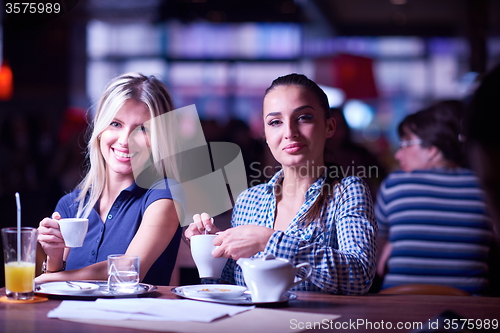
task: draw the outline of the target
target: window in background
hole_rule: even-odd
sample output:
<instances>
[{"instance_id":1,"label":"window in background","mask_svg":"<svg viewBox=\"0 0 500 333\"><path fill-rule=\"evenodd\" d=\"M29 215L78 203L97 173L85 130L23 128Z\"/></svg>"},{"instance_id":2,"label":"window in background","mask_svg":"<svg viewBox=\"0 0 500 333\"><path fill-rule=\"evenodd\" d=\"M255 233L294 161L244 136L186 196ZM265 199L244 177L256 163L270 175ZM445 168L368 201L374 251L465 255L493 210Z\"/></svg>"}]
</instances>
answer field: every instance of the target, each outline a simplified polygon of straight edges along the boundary
<instances>
[{"instance_id":1,"label":"window in background","mask_svg":"<svg viewBox=\"0 0 500 333\"><path fill-rule=\"evenodd\" d=\"M253 23L231 24L217 24L203 23L183 24L176 22L165 23L164 30L166 38L165 53L173 58L216 59L246 59L250 60L271 59L295 59L301 56L301 25L280 23Z\"/></svg>"},{"instance_id":2,"label":"window in background","mask_svg":"<svg viewBox=\"0 0 500 333\"><path fill-rule=\"evenodd\" d=\"M97 101L109 80L116 76L126 72L137 71L147 75L155 75L165 78L167 71L167 63L161 53L161 35L157 26L147 23L111 23L94 20L87 24L87 54L89 59L87 67L87 92L93 106Z\"/></svg>"},{"instance_id":3,"label":"window in background","mask_svg":"<svg viewBox=\"0 0 500 333\"><path fill-rule=\"evenodd\" d=\"M275 77L293 72L308 72L309 65L301 59L302 48L301 43L302 34L300 25L289 23L261 23L219 24L199 23L185 24L174 21L156 24L146 23L112 23L95 20L88 23L88 34L87 51L89 59L87 71L87 92L94 103L101 93L105 85L112 77L127 71L137 71L162 77L172 93L177 107L196 104L200 117L223 123L234 117L250 123L258 123L254 120L260 117L262 97L265 90Z\"/></svg>"},{"instance_id":4,"label":"window in background","mask_svg":"<svg viewBox=\"0 0 500 333\"><path fill-rule=\"evenodd\" d=\"M210 119L215 119L223 122L227 116L227 102L229 94L229 64L225 62L194 62L172 61L167 80L171 89L176 105L180 107L185 105L196 104L198 112L201 118Z\"/></svg>"},{"instance_id":5,"label":"window in background","mask_svg":"<svg viewBox=\"0 0 500 333\"><path fill-rule=\"evenodd\" d=\"M201 117L223 123L234 117L245 121L251 125L256 135L260 132L262 95L275 77L293 72L302 72L325 86L336 87L315 76L319 73L329 79L331 68L318 67L317 58L332 58L343 54L363 57L370 59L377 92L375 96L363 100L374 112L374 117L364 128L353 132L356 141L366 141L366 133L374 129L388 139L394 149L397 140L395 129L400 120L407 114L415 111L438 99L465 97L473 80L467 64L469 49L464 38L379 37L355 37L305 38L302 25L295 23L268 23L212 24L204 22L187 24L176 21L167 21L155 24L143 22L129 23L113 23L94 20L88 23L88 68L87 88L89 96L94 103L109 79L125 71L136 71L162 76L173 94L177 108L195 103ZM500 56L500 38L488 40L489 58L498 60Z\"/></svg>"}]
</instances>

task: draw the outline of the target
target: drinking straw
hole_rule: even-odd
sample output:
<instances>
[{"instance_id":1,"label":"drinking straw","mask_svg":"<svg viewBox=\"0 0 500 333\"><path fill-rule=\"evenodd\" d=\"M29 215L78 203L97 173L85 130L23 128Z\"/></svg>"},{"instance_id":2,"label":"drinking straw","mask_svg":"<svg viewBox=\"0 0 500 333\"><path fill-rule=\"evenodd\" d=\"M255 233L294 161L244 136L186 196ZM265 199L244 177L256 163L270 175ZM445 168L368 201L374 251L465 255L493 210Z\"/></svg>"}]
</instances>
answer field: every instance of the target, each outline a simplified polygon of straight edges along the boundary
<instances>
[{"instance_id":1,"label":"drinking straw","mask_svg":"<svg viewBox=\"0 0 500 333\"><path fill-rule=\"evenodd\" d=\"M21 214L20 197L18 192L16 192L15 195L16 199L17 211L17 258L18 264L21 260Z\"/></svg>"}]
</instances>

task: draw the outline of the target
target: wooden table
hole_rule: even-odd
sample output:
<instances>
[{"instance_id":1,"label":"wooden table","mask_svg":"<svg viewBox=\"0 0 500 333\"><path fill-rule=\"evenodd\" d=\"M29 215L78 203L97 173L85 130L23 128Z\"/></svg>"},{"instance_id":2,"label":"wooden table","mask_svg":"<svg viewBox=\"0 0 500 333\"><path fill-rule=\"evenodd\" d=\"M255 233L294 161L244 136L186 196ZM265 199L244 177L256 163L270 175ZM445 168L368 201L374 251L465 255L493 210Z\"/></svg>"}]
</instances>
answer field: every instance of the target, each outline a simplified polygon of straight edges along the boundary
<instances>
[{"instance_id":1,"label":"wooden table","mask_svg":"<svg viewBox=\"0 0 500 333\"><path fill-rule=\"evenodd\" d=\"M332 314L338 314L342 317L329 323L325 323L315 331L323 331L327 328L365 332L377 332L386 331L390 328L396 330L399 324L403 328L396 331L409 332L418 327L415 322L427 324L429 320L446 310L451 310L463 318L472 319L477 323L484 324L486 319L500 321L500 298L481 297L437 296L409 295L382 295L374 294L362 296L341 296L307 292L297 292L298 298L288 303L282 310ZM46 302L30 304L14 304L0 303L0 332L66 332L76 333L81 332L101 332L105 333L120 332L140 332L134 329L85 324L47 318L47 313L58 306L62 300L52 299ZM150 296L169 299L179 298L170 291L172 287L162 286ZM312 323L303 322L289 323L297 328L306 327ZM0 296L6 295L3 287L0 291ZM454 321L460 325L464 322Z\"/></svg>"}]
</instances>

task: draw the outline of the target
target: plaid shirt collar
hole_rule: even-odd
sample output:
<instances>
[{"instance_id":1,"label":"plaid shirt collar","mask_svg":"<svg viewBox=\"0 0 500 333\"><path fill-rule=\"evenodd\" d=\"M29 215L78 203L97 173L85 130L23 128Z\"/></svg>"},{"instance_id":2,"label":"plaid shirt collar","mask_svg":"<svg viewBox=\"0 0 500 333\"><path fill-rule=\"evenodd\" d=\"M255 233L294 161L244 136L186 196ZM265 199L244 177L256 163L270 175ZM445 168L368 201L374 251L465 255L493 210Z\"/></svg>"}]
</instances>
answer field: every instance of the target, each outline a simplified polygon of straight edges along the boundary
<instances>
[{"instance_id":1,"label":"plaid shirt collar","mask_svg":"<svg viewBox=\"0 0 500 333\"><path fill-rule=\"evenodd\" d=\"M266 184L266 189L267 193L275 193L274 189L278 186L282 186L281 185L283 181L284 175L283 169L280 169ZM306 199L310 197L319 193L326 179L326 169L311 186L305 194Z\"/></svg>"}]
</instances>

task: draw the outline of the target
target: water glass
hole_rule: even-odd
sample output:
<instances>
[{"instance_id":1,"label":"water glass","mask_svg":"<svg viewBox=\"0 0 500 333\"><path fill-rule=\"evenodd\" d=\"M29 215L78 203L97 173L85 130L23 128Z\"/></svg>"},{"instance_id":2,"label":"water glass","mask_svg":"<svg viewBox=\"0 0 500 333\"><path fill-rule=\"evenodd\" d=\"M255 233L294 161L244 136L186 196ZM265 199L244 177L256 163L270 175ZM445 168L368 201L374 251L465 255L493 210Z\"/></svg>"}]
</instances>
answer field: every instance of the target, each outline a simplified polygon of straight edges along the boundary
<instances>
[{"instance_id":1,"label":"water glass","mask_svg":"<svg viewBox=\"0 0 500 333\"><path fill-rule=\"evenodd\" d=\"M37 238L38 229L29 227L22 227L18 235L18 228L3 228L1 231L2 235L4 258L6 293L7 299L18 300L29 300L34 298L34 286Z\"/></svg>"},{"instance_id":2,"label":"water glass","mask_svg":"<svg viewBox=\"0 0 500 333\"><path fill-rule=\"evenodd\" d=\"M140 261L139 256L131 255L116 254L108 256L108 289L110 293L135 293L139 285Z\"/></svg>"}]
</instances>

